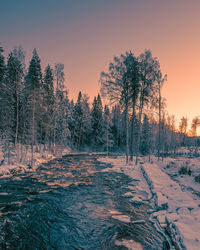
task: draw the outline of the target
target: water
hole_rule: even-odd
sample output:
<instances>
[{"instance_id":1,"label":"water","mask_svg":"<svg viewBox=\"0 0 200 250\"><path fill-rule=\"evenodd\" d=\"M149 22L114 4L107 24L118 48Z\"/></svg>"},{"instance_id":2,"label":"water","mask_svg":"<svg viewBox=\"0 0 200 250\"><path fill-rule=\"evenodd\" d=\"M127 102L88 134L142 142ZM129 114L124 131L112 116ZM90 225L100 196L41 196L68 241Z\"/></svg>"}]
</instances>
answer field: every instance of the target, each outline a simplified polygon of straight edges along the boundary
<instances>
[{"instance_id":1,"label":"water","mask_svg":"<svg viewBox=\"0 0 200 250\"><path fill-rule=\"evenodd\" d=\"M109 166L98 161L97 157L91 156L71 156L51 161L51 162L40 167L37 172L33 173L18 174L10 178L0 178L0 248L3 249L75 249L127 249L125 246L135 249L163 249L164 236L156 230L153 224L149 219L149 212L152 208L150 203L146 201L138 203L131 202L123 195L129 191L128 185L135 185L132 179L123 174L101 171ZM140 223L130 223L139 220Z\"/></svg>"}]
</instances>

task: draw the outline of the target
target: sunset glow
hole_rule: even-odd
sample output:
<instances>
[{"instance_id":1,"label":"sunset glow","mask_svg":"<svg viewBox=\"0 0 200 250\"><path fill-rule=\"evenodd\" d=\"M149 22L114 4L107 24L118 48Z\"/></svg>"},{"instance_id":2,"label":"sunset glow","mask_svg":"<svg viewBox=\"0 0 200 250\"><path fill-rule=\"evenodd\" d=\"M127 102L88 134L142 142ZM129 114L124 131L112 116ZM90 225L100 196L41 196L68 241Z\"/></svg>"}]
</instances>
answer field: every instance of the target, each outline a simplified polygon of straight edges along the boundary
<instances>
[{"instance_id":1,"label":"sunset glow","mask_svg":"<svg viewBox=\"0 0 200 250\"><path fill-rule=\"evenodd\" d=\"M177 122L184 115L191 121L193 117L199 115L200 97L199 99L200 85L199 63L200 53L200 35L199 31L200 23L199 11L200 7L200 1L194 0L190 1L184 0L166 1L154 0L146 1L117 0L101 1L94 0L74 1L70 0L46 1L13 1L1 1L0 15L1 31L0 43L8 53L16 45L20 45L25 49L27 62L29 62L33 48L37 48L43 67L49 62L53 65L59 61L65 64L66 85L69 90L69 96L76 100L79 90L88 94L91 102L100 89L99 82L100 71L106 70L113 57L130 50L137 56L146 48L152 50L153 55L159 58L163 73L168 75L168 80L163 88L163 94L167 101L167 111L176 116Z\"/></svg>"}]
</instances>

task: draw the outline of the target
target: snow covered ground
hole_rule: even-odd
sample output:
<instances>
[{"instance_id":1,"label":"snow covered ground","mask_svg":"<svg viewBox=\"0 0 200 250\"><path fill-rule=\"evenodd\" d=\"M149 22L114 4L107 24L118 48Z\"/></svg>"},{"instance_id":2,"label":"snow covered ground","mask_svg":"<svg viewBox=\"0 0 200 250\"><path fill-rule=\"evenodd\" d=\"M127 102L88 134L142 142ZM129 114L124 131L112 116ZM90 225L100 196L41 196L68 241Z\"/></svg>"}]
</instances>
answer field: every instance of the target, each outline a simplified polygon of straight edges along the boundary
<instances>
[{"instance_id":1,"label":"snow covered ground","mask_svg":"<svg viewBox=\"0 0 200 250\"><path fill-rule=\"evenodd\" d=\"M140 180L137 188L146 192L148 192L150 198L154 199L155 205L155 210L152 214L152 217L157 220L163 229L169 232L173 240L180 249L199 250L200 248L200 183L196 183L194 179L199 173L200 167L200 159L196 158L192 159L180 157L176 159L172 158L165 158L163 161L157 162L156 158L152 158L151 163L148 163L147 159L143 158L140 159L140 163L137 167L133 164L126 165L124 158L120 157L115 159L111 158L100 158L101 161L113 164L113 168L109 170L110 171L115 171L122 172L135 179ZM191 170L190 175L181 170L182 167L186 167ZM139 197L135 198L132 193L133 199L140 199ZM147 180L142 182L142 178Z\"/></svg>"},{"instance_id":2,"label":"snow covered ground","mask_svg":"<svg viewBox=\"0 0 200 250\"><path fill-rule=\"evenodd\" d=\"M35 171L42 163L47 162L57 157L60 157L69 153L71 153L71 149L67 148L63 150L57 150L56 154L52 154L51 152L47 151L43 152L43 150L40 151L42 152L35 152L34 155L34 161L32 169L30 166L30 160L31 156L30 154L30 150L25 150L25 147L23 150L22 158L19 152L12 152L12 156L10 158L10 164L7 163L7 161L3 162L3 155L1 147L0 148L0 163L1 161L0 168L0 177L11 176L16 173L22 173L26 171ZM22 160L20 162L19 158L20 159ZM20 149L21 145L19 145Z\"/></svg>"},{"instance_id":3,"label":"snow covered ground","mask_svg":"<svg viewBox=\"0 0 200 250\"><path fill-rule=\"evenodd\" d=\"M168 231L174 241L180 249L189 249L193 250L200 249L200 183L195 182L195 177L200 176L200 158L188 158L186 155L181 157L173 158L168 157L161 161L157 162L157 158L153 157L150 164L146 157L140 158L138 166L136 166L132 163L128 165L125 164L125 157L110 158L104 157L99 158L100 161L112 164L113 167L102 170L105 171L114 171L125 174L132 178L137 184L133 191L125 194L128 197L133 201L138 202L143 201L146 196L146 200L153 199L155 203L155 211L152 211L152 218L157 220L162 228L167 231ZM67 154L74 154L68 149L63 150L54 155L49 152L34 153L34 167L32 170L29 165L30 159L30 153L25 151L22 153L26 154L22 162L17 161L17 153L13 154L10 164L1 162L3 159L2 154L0 149L0 177L9 176L15 174L16 172L33 171L44 162L47 162L52 159ZM116 242L117 245L126 245L135 250L136 244L137 243L131 240L126 242ZM130 220L130 218L116 212L117 213L113 213L113 218L126 221ZM135 188L140 191L136 193L141 193L144 195L135 197ZM133 223L144 223L139 221L131 221ZM138 245L136 249L141 249ZM128 188L133 188L133 185Z\"/></svg>"}]
</instances>

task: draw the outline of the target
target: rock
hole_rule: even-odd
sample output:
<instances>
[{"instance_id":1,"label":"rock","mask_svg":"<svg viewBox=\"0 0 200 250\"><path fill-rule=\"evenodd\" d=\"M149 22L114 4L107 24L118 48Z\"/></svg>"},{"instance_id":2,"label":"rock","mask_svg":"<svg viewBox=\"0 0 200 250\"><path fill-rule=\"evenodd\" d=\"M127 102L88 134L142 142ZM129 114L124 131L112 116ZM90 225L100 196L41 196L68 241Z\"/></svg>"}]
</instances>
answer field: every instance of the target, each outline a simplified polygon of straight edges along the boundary
<instances>
[{"instance_id":1,"label":"rock","mask_svg":"<svg viewBox=\"0 0 200 250\"><path fill-rule=\"evenodd\" d=\"M168 207L168 199L160 192L156 192L156 204L159 210L160 209L167 209Z\"/></svg>"},{"instance_id":2,"label":"rock","mask_svg":"<svg viewBox=\"0 0 200 250\"><path fill-rule=\"evenodd\" d=\"M190 213L189 209L185 207L180 207L182 208L177 209L179 215L189 215Z\"/></svg>"},{"instance_id":3,"label":"rock","mask_svg":"<svg viewBox=\"0 0 200 250\"><path fill-rule=\"evenodd\" d=\"M166 221L165 217L167 216L163 215L159 215L158 214L157 219L161 225L164 224L166 225Z\"/></svg>"},{"instance_id":4,"label":"rock","mask_svg":"<svg viewBox=\"0 0 200 250\"><path fill-rule=\"evenodd\" d=\"M179 216L178 217L177 213L169 213L171 214L166 214L166 220L169 225L171 223L178 220Z\"/></svg>"}]
</instances>

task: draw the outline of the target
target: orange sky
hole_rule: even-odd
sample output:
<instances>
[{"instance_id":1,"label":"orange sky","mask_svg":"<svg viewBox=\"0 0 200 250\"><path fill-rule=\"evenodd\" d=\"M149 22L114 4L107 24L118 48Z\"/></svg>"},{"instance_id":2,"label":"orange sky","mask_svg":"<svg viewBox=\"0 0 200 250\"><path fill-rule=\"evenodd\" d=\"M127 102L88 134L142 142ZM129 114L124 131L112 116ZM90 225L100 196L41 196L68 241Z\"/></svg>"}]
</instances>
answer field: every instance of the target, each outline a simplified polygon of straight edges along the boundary
<instances>
[{"instance_id":1,"label":"orange sky","mask_svg":"<svg viewBox=\"0 0 200 250\"><path fill-rule=\"evenodd\" d=\"M9 50L16 45L21 45L27 52L27 63L30 59L32 49L36 46L44 67L48 62L52 65L57 62L65 63L66 85L69 90L70 97L76 99L79 90L88 93L91 101L98 92L100 86L98 82L101 71L106 70L113 57L130 50L137 56L146 49L151 49L154 56L158 57L164 74L168 74L168 80L163 88L163 94L167 101L167 109L170 114L175 114L178 122L182 116L187 116L191 121L194 116L200 115L199 109L200 105L200 65L199 61L200 55L200 0L194 0L83 0L56 0L32 1L28 4L25 0L19 0L18 5L12 5L15 1L10 0L4 2L4 6L0 10L0 22L6 24L0 27L1 35L0 40L5 49Z\"/></svg>"}]
</instances>

